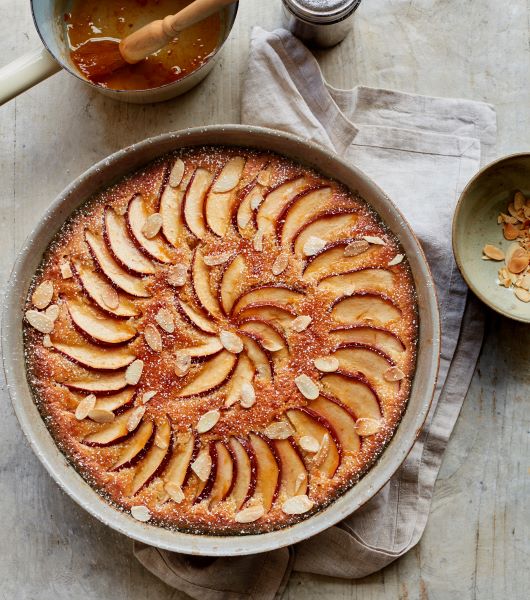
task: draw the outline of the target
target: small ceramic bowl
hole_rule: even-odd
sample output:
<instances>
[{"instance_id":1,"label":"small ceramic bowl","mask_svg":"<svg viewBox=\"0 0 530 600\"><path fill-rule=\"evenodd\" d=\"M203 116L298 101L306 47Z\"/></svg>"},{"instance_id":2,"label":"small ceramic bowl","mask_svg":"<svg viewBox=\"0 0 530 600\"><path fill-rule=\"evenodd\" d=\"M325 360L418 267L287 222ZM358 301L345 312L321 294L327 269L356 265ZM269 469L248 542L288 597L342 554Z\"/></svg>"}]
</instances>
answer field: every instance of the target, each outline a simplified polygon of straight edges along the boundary
<instances>
[{"instance_id":1,"label":"small ceramic bowl","mask_svg":"<svg viewBox=\"0 0 530 600\"><path fill-rule=\"evenodd\" d=\"M530 303L524 303L515 297L513 290L498 285L498 271L505 263L491 260L484 260L482 250L486 244L492 244L505 251L513 242L505 240L502 231L502 226L497 223L497 218L500 212L507 213L508 204L513 200L514 193L519 190L530 199L530 152L507 156L486 166L468 183L461 195L454 214L452 233L453 249L458 268L471 290L486 304L500 314L519 321L530 323Z\"/></svg>"}]
</instances>

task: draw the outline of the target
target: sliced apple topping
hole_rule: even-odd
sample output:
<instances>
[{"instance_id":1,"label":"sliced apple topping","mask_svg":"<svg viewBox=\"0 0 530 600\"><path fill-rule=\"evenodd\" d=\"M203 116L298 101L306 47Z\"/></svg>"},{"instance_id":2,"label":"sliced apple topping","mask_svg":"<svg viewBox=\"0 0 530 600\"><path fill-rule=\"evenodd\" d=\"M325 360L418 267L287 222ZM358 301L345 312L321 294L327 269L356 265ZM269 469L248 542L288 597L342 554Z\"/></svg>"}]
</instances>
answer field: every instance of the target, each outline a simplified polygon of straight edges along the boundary
<instances>
[{"instance_id":1,"label":"sliced apple topping","mask_svg":"<svg viewBox=\"0 0 530 600\"><path fill-rule=\"evenodd\" d=\"M217 329L215 323L210 320L206 315L194 309L191 305L186 303L181 300L177 300L177 306L190 323L195 326L200 330L206 333L210 333L211 334L216 333Z\"/></svg>"},{"instance_id":2,"label":"sliced apple topping","mask_svg":"<svg viewBox=\"0 0 530 600\"><path fill-rule=\"evenodd\" d=\"M338 323L343 324L353 324L357 322L365 322L385 325L397 320L401 317L401 311L393 302L390 298L382 294L363 292L357 292L352 295L338 300L333 306L331 313L332 318Z\"/></svg>"},{"instance_id":3,"label":"sliced apple topping","mask_svg":"<svg viewBox=\"0 0 530 600\"><path fill-rule=\"evenodd\" d=\"M331 338L338 343L343 343L356 342L370 345L376 347L393 356L398 356L405 351L405 346L399 337L391 331L373 326L351 325L335 329L331 331Z\"/></svg>"},{"instance_id":4,"label":"sliced apple topping","mask_svg":"<svg viewBox=\"0 0 530 600\"><path fill-rule=\"evenodd\" d=\"M320 395L315 401L311 403L311 409L325 418L328 423L330 423L336 433L343 451L354 454L360 451L361 443L360 438L356 430L356 423L355 416L351 413L345 407Z\"/></svg>"},{"instance_id":5,"label":"sliced apple topping","mask_svg":"<svg viewBox=\"0 0 530 600\"><path fill-rule=\"evenodd\" d=\"M352 293L358 290L367 290L385 292L392 290L394 286L394 274L386 269L372 268L365 268L338 275L329 276L321 280L318 286L319 289L333 293L337 296Z\"/></svg>"},{"instance_id":6,"label":"sliced apple topping","mask_svg":"<svg viewBox=\"0 0 530 600\"><path fill-rule=\"evenodd\" d=\"M236 221L240 233L246 237L246 230L249 229L248 236L251 236L256 230L255 211L263 201L263 190L255 180L240 193L237 206Z\"/></svg>"},{"instance_id":7,"label":"sliced apple topping","mask_svg":"<svg viewBox=\"0 0 530 600\"><path fill-rule=\"evenodd\" d=\"M224 166L214 182L212 188L214 192L220 193L227 192L235 188L239 183L245 164L245 158L241 157L233 157Z\"/></svg>"},{"instance_id":8,"label":"sliced apple topping","mask_svg":"<svg viewBox=\"0 0 530 600\"><path fill-rule=\"evenodd\" d=\"M123 440L130 435L130 431L127 427L127 423L132 413L133 409L130 410L115 418L113 422L105 425L92 434L90 434L83 439L83 444L91 446L104 446L117 443Z\"/></svg>"},{"instance_id":9,"label":"sliced apple topping","mask_svg":"<svg viewBox=\"0 0 530 600\"><path fill-rule=\"evenodd\" d=\"M86 343L82 345L73 345L57 342L53 342L53 348L65 355L68 358L84 366L95 369L108 370L116 370L125 367L134 361L136 357L127 349L105 349Z\"/></svg>"},{"instance_id":10,"label":"sliced apple topping","mask_svg":"<svg viewBox=\"0 0 530 600\"><path fill-rule=\"evenodd\" d=\"M308 487L308 475L302 458L292 440L288 439L282 439L274 442L281 466L281 474L280 493L289 498L301 494L306 494Z\"/></svg>"},{"instance_id":11,"label":"sliced apple topping","mask_svg":"<svg viewBox=\"0 0 530 600\"><path fill-rule=\"evenodd\" d=\"M280 468L272 442L268 442L263 438L257 434L251 433L249 437L255 456L257 468L257 478L254 496L260 498L266 512L269 511L278 494L280 481Z\"/></svg>"},{"instance_id":12,"label":"sliced apple topping","mask_svg":"<svg viewBox=\"0 0 530 600\"><path fill-rule=\"evenodd\" d=\"M91 372L82 377L74 379L61 382L70 389L86 392L101 393L113 392L118 391L124 388L128 385L125 376L124 372L115 373L103 372Z\"/></svg>"},{"instance_id":13,"label":"sliced apple topping","mask_svg":"<svg viewBox=\"0 0 530 600\"><path fill-rule=\"evenodd\" d=\"M181 183L185 172L186 166L183 160L179 158L177 158L171 169L168 180L168 183L171 188L177 188Z\"/></svg>"},{"instance_id":14,"label":"sliced apple topping","mask_svg":"<svg viewBox=\"0 0 530 600\"><path fill-rule=\"evenodd\" d=\"M178 393L178 397L183 397L203 394L211 391L217 388L228 380L237 362L237 356L225 350L222 350L212 358L206 361L197 372L191 382L184 386Z\"/></svg>"},{"instance_id":15,"label":"sliced apple topping","mask_svg":"<svg viewBox=\"0 0 530 600\"><path fill-rule=\"evenodd\" d=\"M160 202L160 214L162 218L162 233L168 242L175 247L181 247L184 241L185 230L185 226L183 218L183 208L184 190L180 189L179 184L175 186L170 185L166 186L162 194Z\"/></svg>"},{"instance_id":16,"label":"sliced apple topping","mask_svg":"<svg viewBox=\"0 0 530 600\"><path fill-rule=\"evenodd\" d=\"M241 293L241 286L244 284L248 269L243 255L237 255L226 268L221 279L220 290L220 301L225 314L229 314L234 304Z\"/></svg>"},{"instance_id":17,"label":"sliced apple topping","mask_svg":"<svg viewBox=\"0 0 530 600\"><path fill-rule=\"evenodd\" d=\"M241 338L234 333L229 331L223 330L220 334L219 338L224 348L230 352L236 354L241 353L244 347Z\"/></svg>"},{"instance_id":18,"label":"sliced apple topping","mask_svg":"<svg viewBox=\"0 0 530 600\"><path fill-rule=\"evenodd\" d=\"M134 387L129 387L117 393L98 398L95 407L102 410L113 411L122 410L133 402L135 391Z\"/></svg>"},{"instance_id":19,"label":"sliced apple topping","mask_svg":"<svg viewBox=\"0 0 530 600\"><path fill-rule=\"evenodd\" d=\"M257 213L257 219L258 229L265 234L272 234L275 232L279 218L283 210L297 195L310 186L309 180L304 177L298 177L298 178L287 181L277 187L269 192L259 207Z\"/></svg>"},{"instance_id":20,"label":"sliced apple topping","mask_svg":"<svg viewBox=\"0 0 530 600\"><path fill-rule=\"evenodd\" d=\"M204 262L202 252L197 248L194 253L192 261L192 283L195 294L201 306L211 315L216 318L221 317L221 311L218 300L212 289L209 269Z\"/></svg>"},{"instance_id":21,"label":"sliced apple topping","mask_svg":"<svg viewBox=\"0 0 530 600\"><path fill-rule=\"evenodd\" d=\"M202 358L211 356L220 352L223 348L221 341L217 338L212 338L205 343L198 346L186 348L179 350L179 355L186 355L192 358Z\"/></svg>"},{"instance_id":22,"label":"sliced apple topping","mask_svg":"<svg viewBox=\"0 0 530 600\"><path fill-rule=\"evenodd\" d=\"M184 219L187 226L191 232L199 239L203 239L207 233L204 216L204 204L207 192L210 188L213 178L212 174L208 171L199 167L191 177L184 198Z\"/></svg>"},{"instance_id":23,"label":"sliced apple topping","mask_svg":"<svg viewBox=\"0 0 530 600\"><path fill-rule=\"evenodd\" d=\"M293 236L294 253L300 257L307 256L304 250L306 243L312 238L323 239L327 244L340 236L348 237L358 221L358 216L354 213L335 214L331 213L321 215L311 220L307 220Z\"/></svg>"},{"instance_id":24,"label":"sliced apple topping","mask_svg":"<svg viewBox=\"0 0 530 600\"><path fill-rule=\"evenodd\" d=\"M167 468L162 477L167 487L168 483L181 489L185 484L190 471L190 467L191 463L194 459L194 454L196 450L196 437L191 433L182 433L177 436L174 450Z\"/></svg>"},{"instance_id":25,"label":"sliced apple topping","mask_svg":"<svg viewBox=\"0 0 530 600\"><path fill-rule=\"evenodd\" d=\"M233 308L232 313L236 315L246 308L252 305L268 305L277 306L288 309L296 307L299 301L305 297L303 293L284 286L262 286L251 290L242 295Z\"/></svg>"},{"instance_id":26,"label":"sliced apple topping","mask_svg":"<svg viewBox=\"0 0 530 600\"><path fill-rule=\"evenodd\" d=\"M164 440L165 444L153 444L147 452L145 456L138 465L131 485L130 495L133 496L137 493L152 480L161 468L168 453L169 443L171 435L171 426L167 416L160 424L156 426L156 435L158 435ZM166 447L160 447L161 445Z\"/></svg>"},{"instance_id":27,"label":"sliced apple topping","mask_svg":"<svg viewBox=\"0 0 530 600\"><path fill-rule=\"evenodd\" d=\"M253 364L249 357L245 354L241 354L227 389L227 393L225 402L225 406L229 407L240 401L242 406L249 409L255 401L255 393L251 399L251 394L248 387L249 385L254 393L254 389L251 384L255 373L255 369ZM246 391L246 397L243 396ZM254 401L249 404L252 399ZM242 403L246 400L245 404Z\"/></svg>"},{"instance_id":28,"label":"sliced apple topping","mask_svg":"<svg viewBox=\"0 0 530 600\"><path fill-rule=\"evenodd\" d=\"M150 238L145 235L143 230L147 221L151 217L140 194L136 194L130 200L127 211L127 221L129 229L140 250L149 257L159 262L167 264L173 262L168 247L163 240L161 236L157 233ZM162 224L162 216L156 222Z\"/></svg>"},{"instance_id":29,"label":"sliced apple topping","mask_svg":"<svg viewBox=\"0 0 530 600\"><path fill-rule=\"evenodd\" d=\"M261 321L252 320L242 323L240 327L242 331L249 333L267 350L272 353L272 359L274 363L275 369L280 369L289 361L290 355L286 340L272 325Z\"/></svg>"},{"instance_id":30,"label":"sliced apple topping","mask_svg":"<svg viewBox=\"0 0 530 600\"><path fill-rule=\"evenodd\" d=\"M217 473L217 449L214 442L210 442L205 448L203 448L191 466L193 471L199 480L195 490L195 497L193 501L194 504L199 503L206 499L210 495Z\"/></svg>"},{"instance_id":31,"label":"sliced apple topping","mask_svg":"<svg viewBox=\"0 0 530 600\"><path fill-rule=\"evenodd\" d=\"M244 344L246 353L256 368L256 377L266 382L272 382L272 359L269 353L258 344L254 335L248 333L241 336Z\"/></svg>"},{"instance_id":32,"label":"sliced apple topping","mask_svg":"<svg viewBox=\"0 0 530 600\"><path fill-rule=\"evenodd\" d=\"M112 468L114 470L131 467L141 458L147 447L151 439L154 428L153 422L149 421L144 421L138 430L131 438L129 442L124 448Z\"/></svg>"},{"instance_id":33,"label":"sliced apple topping","mask_svg":"<svg viewBox=\"0 0 530 600\"><path fill-rule=\"evenodd\" d=\"M297 321L297 319L302 319L302 317L296 317L294 311L281 307L266 305L251 305L241 311L238 316L241 321L250 320L258 320L272 323L281 327L285 330L290 328L294 330L295 328L295 322L302 323L306 321ZM309 321L306 326L311 322L311 317L303 317L310 320Z\"/></svg>"},{"instance_id":34,"label":"sliced apple topping","mask_svg":"<svg viewBox=\"0 0 530 600\"><path fill-rule=\"evenodd\" d=\"M213 507L227 497L231 490L234 484L234 465L231 454L225 445L220 441L215 442L217 454L217 464L216 475L210 495L210 506Z\"/></svg>"},{"instance_id":35,"label":"sliced apple topping","mask_svg":"<svg viewBox=\"0 0 530 600\"><path fill-rule=\"evenodd\" d=\"M240 438L231 437L229 441L229 445L234 457L234 484L229 496L234 501L236 510L239 510L244 503L251 498L255 490L257 478L257 467L254 453L251 446L247 440Z\"/></svg>"},{"instance_id":36,"label":"sliced apple topping","mask_svg":"<svg viewBox=\"0 0 530 600\"><path fill-rule=\"evenodd\" d=\"M358 268L360 258L370 257L376 254L379 250L377 246L372 246L368 245L362 253L354 256L348 256L345 252L346 247L352 242L351 238L339 241L330 243L319 253L309 258L303 273L303 278L307 280L321 279L327 276L349 271Z\"/></svg>"}]
</instances>

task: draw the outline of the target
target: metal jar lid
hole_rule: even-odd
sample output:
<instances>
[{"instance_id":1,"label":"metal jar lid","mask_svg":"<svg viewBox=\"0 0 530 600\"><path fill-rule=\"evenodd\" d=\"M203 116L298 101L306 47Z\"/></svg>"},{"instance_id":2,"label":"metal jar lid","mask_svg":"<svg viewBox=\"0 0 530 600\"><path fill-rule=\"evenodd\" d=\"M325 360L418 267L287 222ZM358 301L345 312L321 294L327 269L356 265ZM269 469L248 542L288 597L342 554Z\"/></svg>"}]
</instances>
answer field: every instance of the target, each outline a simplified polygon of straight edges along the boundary
<instances>
[{"instance_id":1,"label":"metal jar lid","mask_svg":"<svg viewBox=\"0 0 530 600\"><path fill-rule=\"evenodd\" d=\"M297 17L311 23L320 24L331 24L342 20L348 17L360 4L361 0L283 0L284 5Z\"/></svg>"}]
</instances>

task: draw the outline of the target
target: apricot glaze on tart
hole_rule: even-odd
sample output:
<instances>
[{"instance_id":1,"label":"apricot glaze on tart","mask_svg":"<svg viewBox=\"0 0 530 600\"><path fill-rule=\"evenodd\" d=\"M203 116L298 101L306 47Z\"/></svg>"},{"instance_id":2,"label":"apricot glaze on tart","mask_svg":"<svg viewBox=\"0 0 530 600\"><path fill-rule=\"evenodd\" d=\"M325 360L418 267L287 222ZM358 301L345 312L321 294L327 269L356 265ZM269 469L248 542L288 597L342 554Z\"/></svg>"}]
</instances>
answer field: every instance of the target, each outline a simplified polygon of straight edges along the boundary
<instances>
[{"instance_id":1,"label":"apricot glaze on tart","mask_svg":"<svg viewBox=\"0 0 530 600\"><path fill-rule=\"evenodd\" d=\"M163 158L93 197L65 223L52 242L35 277L26 302L25 343L29 377L39 409L57 444L86 481L116 506L147 522L197 533L258 533L284 527L316 512L354 484L370 468L392 436L406 406L414 371L417 330L416 298L410 269L397 241L367 204L340 184L278 155L241 148L204 147L185 149Z\"/></svg>"}]
</instances>

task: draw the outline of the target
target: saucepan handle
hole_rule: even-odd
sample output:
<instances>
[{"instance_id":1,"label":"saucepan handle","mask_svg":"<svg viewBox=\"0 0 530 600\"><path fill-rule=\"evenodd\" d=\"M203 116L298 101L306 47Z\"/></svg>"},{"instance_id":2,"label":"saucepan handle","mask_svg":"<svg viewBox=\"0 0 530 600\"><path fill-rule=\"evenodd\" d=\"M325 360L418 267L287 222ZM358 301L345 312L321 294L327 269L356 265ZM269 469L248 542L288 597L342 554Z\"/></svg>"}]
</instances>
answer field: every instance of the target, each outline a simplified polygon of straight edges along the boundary
<instances>
[{"instance_id":1,"label":"saucepan handle","mask_svg":"<svg viewBox=\"0 0 530 600\"><path fill-rule=\"evenodd\" d=\"M0 105L1 105L60 70L60 66L57 62L45 48L39 49L26 53L0 69Z\"/></svg>"}]
</instances>

